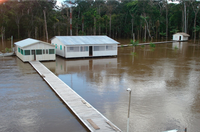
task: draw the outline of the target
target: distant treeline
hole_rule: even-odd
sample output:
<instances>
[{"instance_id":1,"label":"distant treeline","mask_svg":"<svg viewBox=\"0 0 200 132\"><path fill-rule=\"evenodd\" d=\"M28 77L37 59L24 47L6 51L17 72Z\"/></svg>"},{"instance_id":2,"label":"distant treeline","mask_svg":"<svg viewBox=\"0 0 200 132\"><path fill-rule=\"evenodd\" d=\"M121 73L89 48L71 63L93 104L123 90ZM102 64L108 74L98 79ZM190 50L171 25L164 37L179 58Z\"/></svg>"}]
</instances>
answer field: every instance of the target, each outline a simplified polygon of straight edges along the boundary
<instances>
[{"instance_id":1,"label":"distant treeline","mask_svg":"<svg viewBox=\"0 0 200 132\"><path fill-rule=\"evenodd\" d=\"M106 2L103 0L77 0L72 3L72 31L73 35L107 35L113 38L133 38L133 32L136 40L145 40L143 41L154 39L171 39L173 34L177 32L186 32L190 35L190 39L200 39L200 16L199 12L200 8L200 3L194 0L180 1L180 4L167 4L166 0L156 0L158 1L150 0L146 1L134 0L120 0L122 1L109 0ZM8 1L0 4L0 37L5 40L10 38L10 36L14 36L15 39L23 39L28 37L47 41L54 36L65 35L70 35L70 1L65 1L63 7L56 7L56 0L32 0L23 2L13 1Z\"/></svg>"}]
</instances>

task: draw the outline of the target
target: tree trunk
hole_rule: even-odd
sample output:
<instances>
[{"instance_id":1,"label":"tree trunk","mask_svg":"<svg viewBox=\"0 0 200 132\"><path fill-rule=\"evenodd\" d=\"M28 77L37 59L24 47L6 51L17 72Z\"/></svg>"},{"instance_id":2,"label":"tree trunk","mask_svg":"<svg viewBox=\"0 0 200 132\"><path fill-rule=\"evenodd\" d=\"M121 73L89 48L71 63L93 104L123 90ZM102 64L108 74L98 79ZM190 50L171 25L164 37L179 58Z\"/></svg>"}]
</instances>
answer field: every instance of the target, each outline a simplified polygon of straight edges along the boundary
<instances>
[{"instance_id":1,"label":"tree trunk","mask_svg":"<svg viewBox=\"0 0 200 132\"><path fill-rule=\"evenodd\" d=\"M38 29L39 28L35 27L35 39L37 39L37 35Z\"/></svg>"},{"instance_id":2,"label":"tree trunk","mask_svg":"<svg viewBox=\"0 0 200 132\"><path fill-rule=\"evenodd\" d=\"M110 13L110 18L109 27L110 25L109 30L109 35L111 38L111 15Z\"/></svg>"},{"instance_id":3,"label":"tree trunk","mask_svg":"<svg viewBox=\"0 0 200 132\"><path fill-rule=\"evenodd\" d=\"M46 40L48 43L48 36L47 25L46 18L46 14L45 10L43 10L44 16L44 21L46 34Z\"/></svg>"},{"instance_id":4,"label":"tree trunk","mask_svg":"<svg viewBox=\"0 0 200 132\"><path fill-rule=\"evenodd\" d=\"M187 33L187 29L186 20L186 3L184 1L184 18L185 18L184 20L185 24L184 22L185 27L184 25L185 30L184 28L185 32L186 33Z\"/></svg>"},{"instance_id":5,"label":"tree trunk","mask_svg":"<svg viewBox=\"0 0 200 132\"><path fill-rule=\"evenodd\" d=\"M145 25L145 30L144 37L146 43L146 23Z\"/></svg>"},{"instance_id":6,"label":"tree trunk","mask_svg":"<svg viewBox=\"0 0 200 132\"><path fill-rule=\"evenodd\" d=\"M18 40L20 38L20 34L19 29L20 28L19 24L17 24L18 32Z\"/></svg>"},{"instance_id":7,"label":"tree trunk","mask_svg":"<svg viewBox=\"0 0 200 132\"><path fill-rule=\"evenodd\" d=\"M99 23L99 36L101 33L101 29L100 20ZM100 4L99 7L99 15L101 18L100 11Z\"/></svg>"},{"instance_id":8,"label":"tree trunk","mask_svg":"<svg viewBox=\"0 0 200 132\"><path fill-rule=\"evenodd\" d=\"M94 35L96 35L96 17L94 17Z\"/></svg>"},{"instance_id":9,"label":"tree trunk","mask_svg":"<svg viewBox=\"0 0 200 132\"><path fill-rule=\"evenodd\" d=\"M28 38L31 38L31 32L32 31L28 30Z\"/></svg>"},{"instance_id":10,"label":"tree trunk","mask_svg":"<svg viewBox=\"0 0 200 132\"><path fill-rule=\"evenodd\" d=\"M195 31L194 32L194 44L196 40L196 21L197 13L195 12L194 27Z\"/></svg>"},{"instance_id":11,"label":"tree trunk","mask_svg":"<svg viewBox=\"0 0 200 132\"><path fill-rule=\"evenodd\" d=\"M184 10L182 10L182 32L184 32Z\"/></svg>"},{"instance_id":12,"label":"tree trunk","mask_svg":"<svg viewBox=\"0 0 200 132\"><path fill-rule=\"evenodd\" d=\"M1 33L2 43L3 44L4 39L4 35L5 29L2 25L1 29Z\"/></svg>"},{"instance_id":13,"label":"tree trunk","mask_svg":"<svg viewBox=\"0 0 200 132\"><path fill-rule=\"evenodd\" d=\"M168 38L168 4L166 4L166 41Z\"/></svg>"},{"instance_id":14,"label":"tree trunk","mask_svg":"<svg viewBox=\"0 0 200 132\"><path fill-rule=\"evenodd\" d=\"M84 33L84 15L82 18L82 33Z\"/></svg>"}]
</instances>

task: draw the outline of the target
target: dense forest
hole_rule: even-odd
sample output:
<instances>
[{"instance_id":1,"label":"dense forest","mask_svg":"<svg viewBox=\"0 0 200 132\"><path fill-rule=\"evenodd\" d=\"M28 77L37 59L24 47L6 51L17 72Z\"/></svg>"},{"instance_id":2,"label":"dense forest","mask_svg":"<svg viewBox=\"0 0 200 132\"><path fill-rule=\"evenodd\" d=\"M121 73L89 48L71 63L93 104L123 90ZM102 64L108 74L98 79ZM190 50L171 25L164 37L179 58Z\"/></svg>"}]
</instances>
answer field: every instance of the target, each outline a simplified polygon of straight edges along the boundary
<instances>
[{"instance_id":1,"label":"dense forest","mask_svg":"<svg viewBox=\"0 0 200 132\"><path fill-rule=\"evenodd\" d=\"M123 0L119 1L111 0L103 1L105 0L78 0L71 2L66 0L61 7L56 6L56 0L33 0L31 1L14 1L0 2L0 36L2 40L8 40L10 36L14 36L14 39L24 39L28 37L48 41L54 36L65 35L70 35L70 5L72 5L72 35L107 35L113 38L135 38L136 40L149 41L158 39L169 40L171 39L173 34L177 32L187 32L192 40L200 39L200 16L199 18L200 2L193 0L186 1L184 0L180 1L180 4L167 4L166 0L149 0L145 1L135 0Z\"/></svg>"}]
</instances>

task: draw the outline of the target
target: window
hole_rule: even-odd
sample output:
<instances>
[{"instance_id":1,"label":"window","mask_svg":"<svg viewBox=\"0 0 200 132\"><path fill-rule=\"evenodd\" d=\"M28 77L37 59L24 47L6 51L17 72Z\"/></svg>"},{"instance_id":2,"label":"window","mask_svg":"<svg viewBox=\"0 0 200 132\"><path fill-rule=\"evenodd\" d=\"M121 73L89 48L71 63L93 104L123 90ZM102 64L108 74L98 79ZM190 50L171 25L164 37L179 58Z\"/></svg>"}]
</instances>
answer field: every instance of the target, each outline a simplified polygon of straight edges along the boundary
<instances>
[{"instance_id":1,"label":"window","mask_svg":"<svg viewBox=\"0 0 200 132\"><path fill-rule=\"evenodd\" d=\"M43 54L45 54L45 49L43 49Z\"/></svg>"},{"instance_id":2,"label":"window","mask_svg":"<svg viewBox=\"0 0 200 132\"><path fill-rule=\"evenodd\" d=\"M79 47L67 47L67 52L79 52Z\"/></svg>"},{"instance_id":3,"label":"window","mask_svg":"<svg viewBox=\"0 0 200 132\"><path fill-rule=\"evenodd\" d=\"M57 49L57 44L55 44L55 48Z\"/></svg>"},{"instance_id":4,"label":"window","mask_svg":"<svg viewBox=\"0 0 200 132\"><path fill-rule=\"evenodd\" d=\"M48 49L46 49L46 54L48 54Z\"/></svg>"},{"instance_id":5,"label":"window","mask_svg":"<svg viewBox=\"0 0 200 132\"><path fill-rule=\"evenodd\" d=\"M20 48L18 46L18 51L20 54Z\"/></svg>"},{"instance_id":6,"label":"window","mask_svg":"<svg viewBox=\"0 0 200 132\"><path fill-rule=\"evenodd\" d=\"M105 46L94 46L94 51L104 51L105 50Z\"/></svg>"},{"instance_id":7,"label":"window","mask_svg":"<svg viewBox=\"0 0 200 132\"><path fill-rule=\"evenodd\" d=\"M62 45L60 45L60 50L62 50Z\"/></svg>"},{"instance_id":8,"label":"window","mask_svg":"<svg viewBox=\"0 0 200 132\"><path fill-rule=\"evenodd\" d=\"M21 53L23 56L23 50L21 48Z\"/></svg>"},{"instance_id":9,"label":"window","mask_svg":"<svg viewBox=\"0 0 200 132\"><path fill-rule=\"evenodd\" d=\"M106 50L116 50L116 46L112 45L113 46L106 46Z\"/></svg>"},{"instance_id":10,"label":"window","mask_svg":"<svg viewBox=\"0 0 200 132\"><path fill-rule=\"evenodd\" d=\"M37 49L39 50L36 50L36 55L41 55L42 54L42 50L41 49Z\"/></svg>"},{"instance_id":11,"label":"window","mask_svg":"<svg viewBox=\"0 0 200 132\"><path fill-rule=\"evenodd\" d=\"M49 54L55 54L54 49L49 49Z\"/></svg>"},{"instance_id":12,"label":"window","mask_svg":"<svg viewBox=\"0 0 200 132\"><path fill-rule=\"evenodd\" d=\"M81 52L86 51L88 51L88 46L81 46L80 49Z\"/></svg>"},{"instance_id":13,"label":"window","mask_svg":"<svg viewBox=\"0 0 200 132\"><path fill-rule=\"evenodd\" d=\"M24 55L30 55L30 50L24 50Z\"/></svg>"}]
</instances>

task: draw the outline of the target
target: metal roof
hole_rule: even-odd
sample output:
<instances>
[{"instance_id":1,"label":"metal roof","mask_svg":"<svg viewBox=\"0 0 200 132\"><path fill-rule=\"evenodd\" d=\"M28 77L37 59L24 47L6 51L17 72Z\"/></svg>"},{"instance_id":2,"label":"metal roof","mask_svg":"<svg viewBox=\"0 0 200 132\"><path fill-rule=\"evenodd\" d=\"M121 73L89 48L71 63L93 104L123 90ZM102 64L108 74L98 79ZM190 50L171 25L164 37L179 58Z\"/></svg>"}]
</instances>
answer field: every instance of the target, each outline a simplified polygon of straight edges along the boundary
<instances>
[{"instance_id":1,"label":"metal roof","mask_svg":"<svg viewBox=\"0 0 200 132\"><path fill-rule=\"evenodd\" d=\"M50 40L53 40L55 38L59 39L64 45L86 45L101 44L119 44L118 42L114 40L107 36L56 36Z\"/></svg>"},{"instance_id":2,"label":"metal roof","mask_svg":"<svg viewBox=\"0 0 200 132\"><path fill-rule=\"evenodd\" d=\"M175 34L172 35L176 35L179 34L187 37L191 36L188 34L183 32L179 32Z\"/></svg>"},{"instance_id":3,"label":"metal roof","mask_svg":"<svg viewBox=\"0 0 200 132\"><path fill-rule=\"evenodd\" d=\"M20 40L22 41L15 42L15 44L21 47L23 47L31 45L36 43L41 42L45 44L49 44L51 47L51 43L50 45L49 43L38 40L30 38L26 38L28 39ZM53 45L52 44L52 46L53 46Z\"/></svg>"},{"instance_id":4,"label":"metal roof","mask_svg":"<svg viewBox=\"0 0 200 132\"><path fill-rule=\"evenodd\" d=\"M16 42L15 43L15 44L21 47L24 47L30 45L34 43L41 42L41 41L30 38L29 38Z\"/></svg>"}]
</instances>

